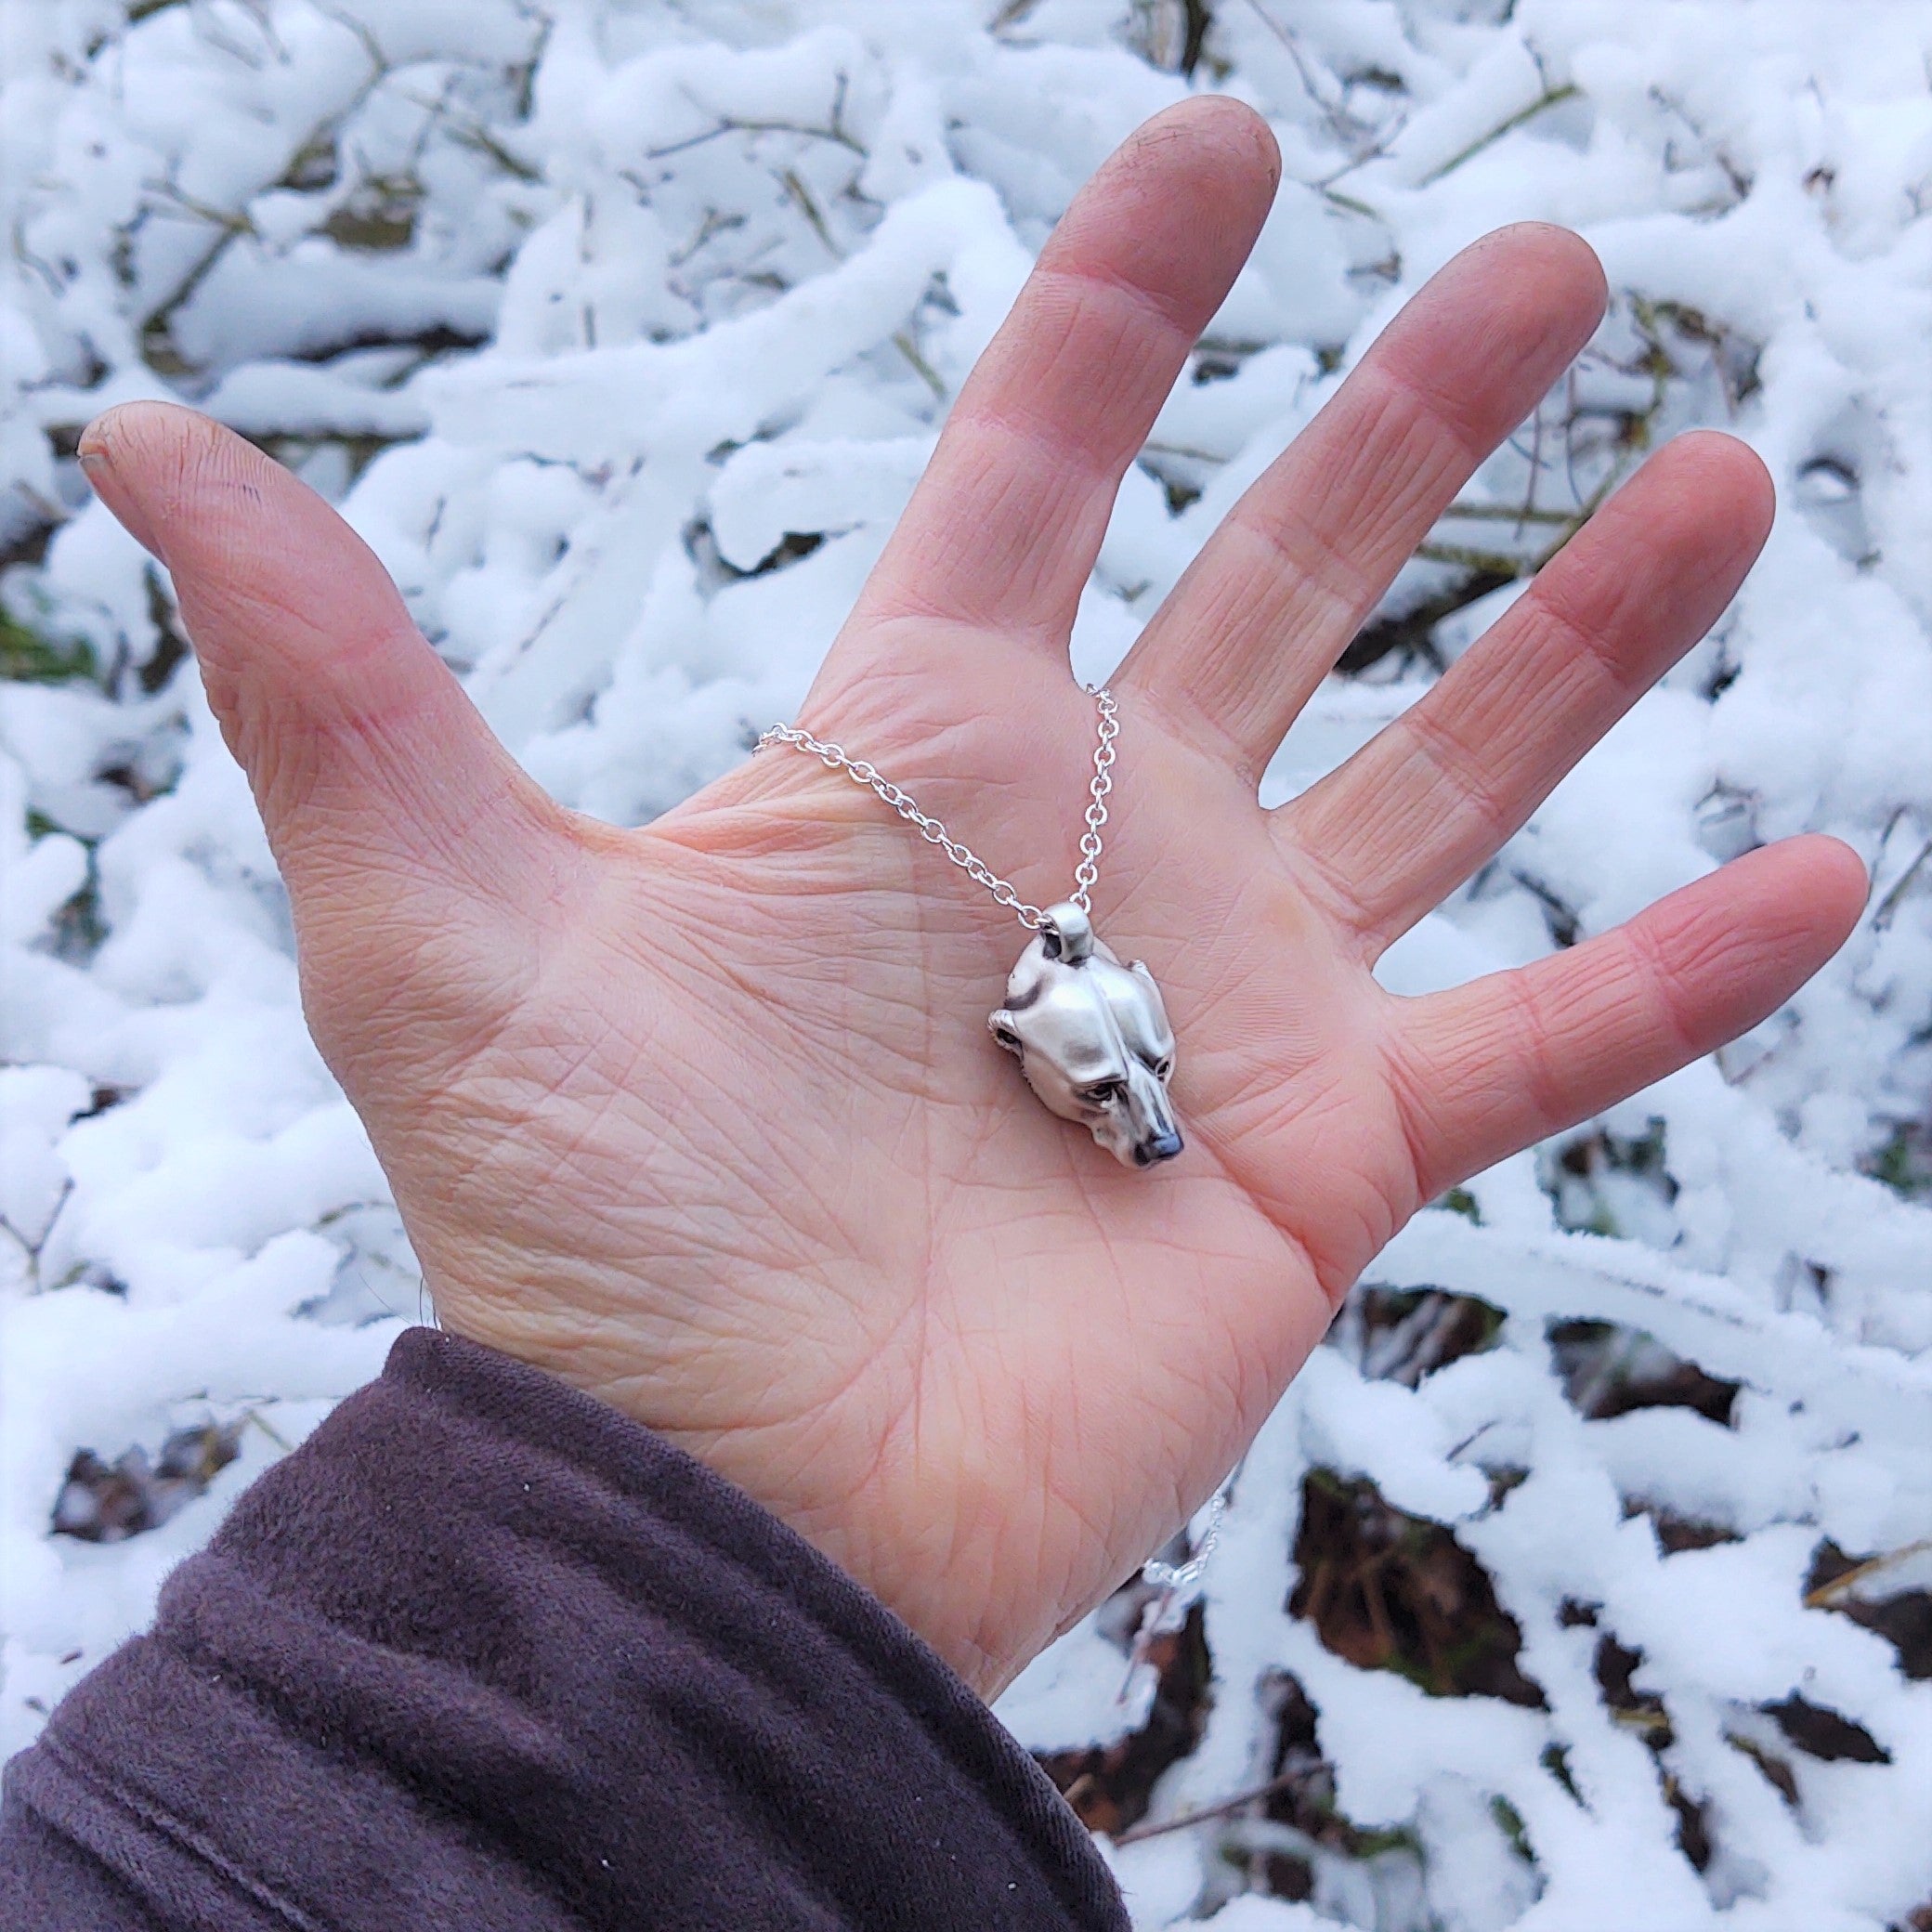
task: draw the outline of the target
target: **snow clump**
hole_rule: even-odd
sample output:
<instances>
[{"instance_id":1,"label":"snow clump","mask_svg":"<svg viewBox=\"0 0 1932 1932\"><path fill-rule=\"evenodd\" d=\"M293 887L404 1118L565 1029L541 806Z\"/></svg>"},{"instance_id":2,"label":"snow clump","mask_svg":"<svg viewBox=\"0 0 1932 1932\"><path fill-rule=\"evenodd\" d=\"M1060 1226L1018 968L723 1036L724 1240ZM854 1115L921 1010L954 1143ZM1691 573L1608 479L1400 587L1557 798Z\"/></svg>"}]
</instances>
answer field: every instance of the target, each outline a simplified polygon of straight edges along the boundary
<instances>
[{"instance_id":1,"label":"snow clump","mask_svg":"<svg viewBox=\"0 0 1932 1932\"><path fill-rule=\"evenodd\" d=\"M1380 1260L1248 1456L1207 1573L1177 1593L1123 1592L1026 1673L999 1708L1099 1831L1143 1925L1467 1932L1886 1932L1932 1905L1932 27L1908 5L1516 0L2 0L4 194L15 252L0 286L0 515L7 681L0 685L0 1354L1 1752L24 1744L61 1690L149 1614L161 1575L206 1537L238 1488L375 1370L421 1292L378 1166L302 1028L285 907L246 790L210 722L163 576L90 497L72 457L79 426L120 399L187 399L261 442L343 507L517 757L565 803L622 824L646 820L745 756L748 730L791 712L926 459L948 403L1074 189L1136 123L1194 88L1241 95L1275 127L1286 174L1267 231L1129 475L1071 647L1083 677L1106 672L1222 514L1431 270L1482 230L1529 216L1578 228L1605 261L1614 305L1592 348L1442 522L1282 750L1264 796L1289 797L1417 697L1651 446L1689 424L1722 424L1764 455L1783 505L1765 557L1723 620L1473 882L1390 956L1390 983L1420 991L1566 946L1757 843L1808 826L1848 839L1873 868L1870 907L1840 958L1751 1038L1426 1210Z\"/></svg>"}]
</instances>

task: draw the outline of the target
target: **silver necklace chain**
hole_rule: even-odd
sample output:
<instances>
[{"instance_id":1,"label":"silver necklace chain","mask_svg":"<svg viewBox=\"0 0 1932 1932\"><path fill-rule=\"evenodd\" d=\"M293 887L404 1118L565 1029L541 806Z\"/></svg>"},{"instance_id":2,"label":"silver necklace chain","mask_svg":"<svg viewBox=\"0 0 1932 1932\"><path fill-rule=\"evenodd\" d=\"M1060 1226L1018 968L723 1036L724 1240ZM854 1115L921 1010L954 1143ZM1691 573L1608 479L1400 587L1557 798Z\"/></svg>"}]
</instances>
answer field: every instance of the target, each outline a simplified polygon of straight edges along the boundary
<instances>
[{"instance_id":1,"label":"silver necklace chain","mask_svg":"<svg viewBox=\"0 0 1932 1932\"><path fill-rule=\"evenodd\" d=\"M993 896L995 902L1012 911L1025 929L1038 932L1046 920L1043 909L1022 899L1013 885L997 874L964 843L953 838L940 820L924 812L908 792L884 777L870 762L853 758L836 742L823 741L796 727L777 723L762 733L753 752L776 744L793 746L818 758L829 769L841 770L854 782L866 787ZM1119 731L1116 702L1107 687L1082 686L1095 698L1098 719L1096 748L1071 903L1090 913L1090 894L1097 881L1116 751L1114 746Z\"/></svg>"}]
</instances>

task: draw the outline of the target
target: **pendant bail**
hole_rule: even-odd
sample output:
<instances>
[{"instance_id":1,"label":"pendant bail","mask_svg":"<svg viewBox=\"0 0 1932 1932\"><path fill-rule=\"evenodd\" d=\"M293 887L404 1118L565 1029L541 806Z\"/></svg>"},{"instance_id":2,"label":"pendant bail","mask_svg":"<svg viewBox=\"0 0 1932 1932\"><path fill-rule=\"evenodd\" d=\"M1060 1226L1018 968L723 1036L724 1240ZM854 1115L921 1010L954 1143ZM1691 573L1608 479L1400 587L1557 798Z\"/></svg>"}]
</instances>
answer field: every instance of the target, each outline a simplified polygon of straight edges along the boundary
<instances>
[{"instance_id":1,"label":"pendant bail","mask_svg":"<svg viewBox=\"0 0 1932 1932\"><path fill-rule=\"evenodd\" d=\"M1064 901L1045 908L1041 922L1048 956L1077 966L1091 956L1094 941L1092 929L1089 914L1074 901Z\"/></svg>"}]
</instances>

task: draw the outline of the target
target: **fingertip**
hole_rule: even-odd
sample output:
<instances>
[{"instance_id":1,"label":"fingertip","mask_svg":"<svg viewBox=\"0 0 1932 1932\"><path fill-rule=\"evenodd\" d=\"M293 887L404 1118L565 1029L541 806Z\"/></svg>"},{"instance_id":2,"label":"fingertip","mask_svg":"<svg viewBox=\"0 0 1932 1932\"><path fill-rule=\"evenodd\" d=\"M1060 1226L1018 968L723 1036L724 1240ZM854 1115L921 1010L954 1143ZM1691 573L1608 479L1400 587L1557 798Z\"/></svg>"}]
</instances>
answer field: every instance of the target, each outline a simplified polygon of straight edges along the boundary
<instances>
[{"instance_id":1,"label":"fingertip","mask_svg":"<svg viewBox=\"0 0 1932 1932\"><path fill-rule=\"evenodd\" d=\"M255 447L211 417L185 406L159 400L139 400L114 406L92 421L83 432L77 452L91 476L104 467L125 492L137 499L152 516L177 508L178 498L213 471L234 471L267 461Z\"/></svg>"},{"instance_id":2,"label":"fingertip","mask_svg":"<svg viewBox=\"0 0 1932 1932\"><path fill-rule=\"evenodd\" d=\"M1440 413L1460 432L1472 453L1486 452L1535 406L1597 330L1607 302L1607 283L1594 250L1572 230L1544 222L1521 222L1489 232L1453 255L1399 313L1370 352L1370 358L1429 397Z\"/></svg>"},{"instance_id":3,"label":"fingertip","mask_svg":"<svg viewBox=\"0 0 1932 1932\"><path fill-rule=\"evenodd\" d=\"M1174 103L1137 127L1096 176L1092 187L1129 184L1150 198L1139 213L1155 218L1178 216L1198 234L1222 236L1222 247L1238 236L1243 257L1270 210L1282 173L1280 151L1266 120L1251 107L1227 95L1200 95Z\"/></svg>"},{"instance_id":4,"label":"fingertip","mask_svg":"<svg viewBox=\"0 0 1932 1932\"><path fill-rule=\"evenodd\" d=\"M1190 97L1155 114L1140 131L1146 136L1171 130L1184 130L1191 140L1220 147L1236 167L1264 178L1271 195L1280 179L1283 167L1279 147L1266 118L1254 108L1231 95L1208 93Z\"/></svg>"},{"instance_id":5,"label":"fingertip","mask_svg":"<svg viewBox=\"0 0 1932 1932\"><path fill-rule=\"evenodd\" d=\"M1669 438L1622 482L1586 527L1588 541L1567 545L1557 560L1566 571L1586 571L1606 597L1642 585L1646 602L1659 612L1698 613L1696 625L1682 624L1685 648L1716 621L1758 555L1769 533L1775 501L1769 471L1749 445L1721 431L1694 428Z\"/></svg>"},{"instance_id":6,"label":"fingertip","mask_svg":"<svg viewBox=\"0 0 1932 1932\"><path fill-rule=\"evenodd\" d=\"M1609 286L1599 257L1581 235L1557 224L1532 220L1509 224L1484 234L1450 260L1439 273L1451 286L1471 278L1482 303L1507 314L1520 307L1544 334L1562 342L1564 361L1577 351L1599 324L1608 305Z\"/></svg>"},{"instance_id":7,"label":"fingertip","mask_svg":"<svg viewBox=\"0 0 1932 1932\"><path fill-rule=\"evenodd\" d=\"M421 641L382 563L332 506L286 467L209 415L179 405L145 399L107 410L84 430L78 450L97 491L133 535L168 566L211 700L227 724L299 711L308 724L358 720L415 704L448 677Z\"/></svg>"},{"instance_id":8,"label":"fingertip","mask_svg":"<svg viewBox=\"0 0 1932 1932\"><path fill-rule=\"evenodd\" d=\"M1838 838L1808 832L1758 847L1659 902L1649 916L1682 962L1724 959L1730 971L1709 976L1703 994L1712 1014L1722 1016L1723 1027L1712 1038L1733 1037L1786 1000L1842 947L1861 918L1869 892L1869 874L1858 854Z\"/></svg>"},{"instance_id":9,"label":"fingertip","mask_svg":"<svg viewBox=\"0 0 1932 1932\"><path fill-rule=\"evenodd\" d=\"M1593 330L1607 309L1610 291L1605 269L1594 248L1575 230L1552 223L1534 219L1508 224L1485 237L1474 246L1495 245L1534 268L1552 292L1560 293L1577 320Z\"/></svg>"},{"instance_id":10,"label":"fingertip","mask_svg":"<svg viewBox=\"0 0 1932 1932\"><path fill-rule=\"evenodd\" d=\"M154 503L154 455L179 433L178 417L202 422L192 411L151 400L115 405L92 420L83 431L76 447L77 459L93 490L113 516L148 552L165 564L163 516L156 517Z\"/></svg>"},{"instance_id":11,"label":"fingertip","mask_svg":"<svg viewBox=\"0 0 1932 1932\"><path fill-rule=\"evenodd\" d=\"M119 463L138 459L181 436L217 427L209 417L186 406L159 399L138 399L111 406L91 421L82 432L77 451L83 457L93 455Z\"/></svg>"},{"instance_id":12,"label":"fingertip","mask_svg":"<svg viewBox=\"0 0 1932 1932\"><path fill-rule=\"evenodd\" d=\"M1743 530L1754 532L1760 546L1769 529L1776 508L1776 487L1768 466L1750 445L1735 436L1714 428L1692 428L1671 437L1654 457L1686 467L1681 480L1686 491L1709 498Z\"/></svg>"},{"instance_id":13,"label":"fingertip","mask_svg":"<svg viewBox=\"0 0 1932 1932\"><path fill-rule=\"evenodd\" d=\"M257 509L282 480L295 482L255 447L211 417L184 406L158 400L140 400L114 406L89 423L77 444L77 456L96 492L139 542L170 566L197 566L206 533L224 504L236 499Z\"/></svg>"},{"instance_id":14,"label":"fingertip","mask_svg":"<svg viewBox=\"0 0 1932 1932\"><path fill-rule=\"evenodd\" d=\"M1048 276L1129 289L1191 340L1205 326L1226 296L1267 219L1280 173L1279 153L1264 121L1253 110L1228 97L1199 96L1178 102L1137 127L1079 191L1045 244L1038 266Z\"/></svg>"},{"instance_id":15,"label":"fingertip","mask_svg":"<svg viewBox=\"0 0 1932 1932\"><path fill-rule=\"evenodd\" d=\"M1808 832L1782 841L1766 850L1780 854L1792 878L1788 891L1810 912L1813 930L1829 940L1831 952L1842 946L1860 920L1870 896L1871 876L1865 862L1850 845L1834 836Z\"/></svg>"}]
</instances>

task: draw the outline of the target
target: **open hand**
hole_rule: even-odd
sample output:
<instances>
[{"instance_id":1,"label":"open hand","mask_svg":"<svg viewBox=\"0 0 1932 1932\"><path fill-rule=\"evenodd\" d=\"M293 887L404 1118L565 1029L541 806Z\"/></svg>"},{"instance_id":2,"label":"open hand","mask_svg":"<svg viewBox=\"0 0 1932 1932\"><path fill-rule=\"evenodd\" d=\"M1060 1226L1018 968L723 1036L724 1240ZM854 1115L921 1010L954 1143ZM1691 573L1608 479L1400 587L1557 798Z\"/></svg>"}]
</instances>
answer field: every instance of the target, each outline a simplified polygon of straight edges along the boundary
<instances>
[{"instance_id":1,"label":"open hand","mask_svg":"<svg viewBox=\"0 0 1932 1932\"><path fill-rule=\"evenodd\" d=\"M559 810L496 744L368 551L323 502L242 440L188 411L144 403L110 411L81 446L100 494L171 569L214 706L253 783L294 905L307 1010L321 1049L368 1126L445 1324L585 1387L712 1465L827 1551L989 1694L1176 1529L1239 1456L1362 1269L1410 1214L1455 1181L1640 1088L1760 1019L1831 955L1858 915L1865 876L1842 844L1805 838L1753 853L1599 938L1458 990L1405 1000L1370 977L1377 955L1493 855L1579 757L1725 607L1769 528L1770 485L1746 448L1713 433L1682 437L1650 461L1429 694L1343 767L1279 811L1260 808L1257 778L1291 721L1471 470L1556 380L1602 312L1602 273L1576 237L1525 226L1481 241L1434 279L1215 534L1115 677L1123 730L1095 926L1158 976L1178 1038L1181 1157L1136 1173L1039 1106L986 1030L1023 931L868 793L792 750L750 762L643 830L617 830ZM801 723L872 761L1039 905L1066 896L1090 769L1093 704L1068 675L1066 639L1120 477L1260 228L1279 168L1266 128L1232 101L1198 98L1149 123L1081 193L956 406L924 480L811 692Z\"/></svg>"}]
</instances>

